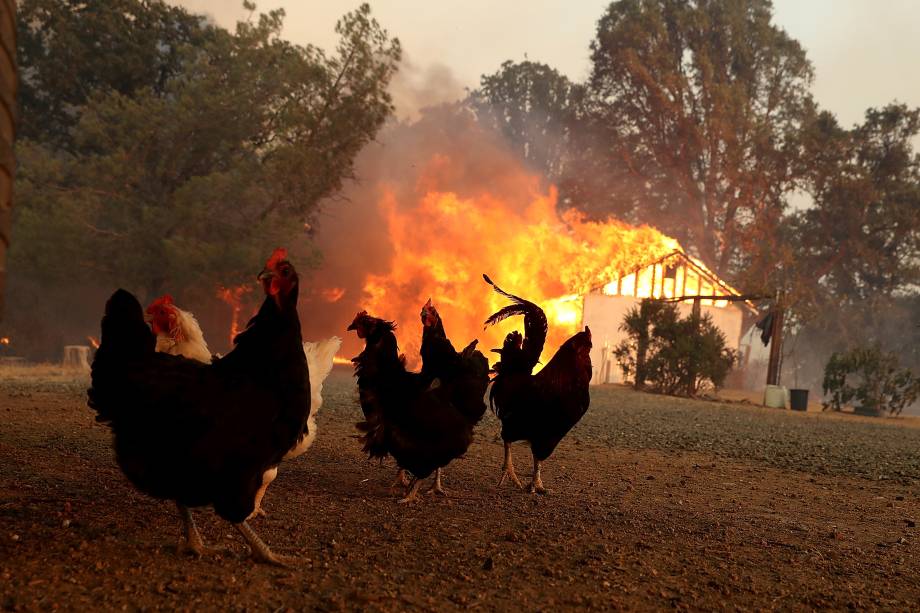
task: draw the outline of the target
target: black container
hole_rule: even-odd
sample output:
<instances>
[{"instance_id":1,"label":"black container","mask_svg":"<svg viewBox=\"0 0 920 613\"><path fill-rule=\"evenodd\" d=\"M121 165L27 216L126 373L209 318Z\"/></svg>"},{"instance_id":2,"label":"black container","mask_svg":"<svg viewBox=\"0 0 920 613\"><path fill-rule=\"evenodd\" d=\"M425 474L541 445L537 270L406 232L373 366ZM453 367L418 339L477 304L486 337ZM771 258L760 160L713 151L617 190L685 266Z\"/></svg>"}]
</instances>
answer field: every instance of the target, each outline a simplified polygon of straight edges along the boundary
<instances>
[{"instance_id":1,"label":"black container","mask_svg":"<svg viewBox=\"0 0 920 613\"><path fill-rule=\"evenodd\" d=\"M809 390L807 389L789 389L790 399L790 409L797 411L807 411Z\"/></svg>"}]
</instances>

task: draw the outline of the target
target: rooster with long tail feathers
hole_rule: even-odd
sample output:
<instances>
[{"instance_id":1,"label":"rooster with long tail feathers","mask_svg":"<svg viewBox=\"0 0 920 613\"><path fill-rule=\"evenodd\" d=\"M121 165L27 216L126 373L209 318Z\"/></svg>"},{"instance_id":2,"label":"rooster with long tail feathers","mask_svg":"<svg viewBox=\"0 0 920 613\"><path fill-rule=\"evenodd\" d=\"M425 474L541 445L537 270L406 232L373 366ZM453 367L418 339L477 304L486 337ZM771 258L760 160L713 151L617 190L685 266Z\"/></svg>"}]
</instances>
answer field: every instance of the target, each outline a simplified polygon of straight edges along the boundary
<instances>
[{"instance_id":1,"label":"rooster with long tail feathers","mask_svg":"<svg viewBox=\"0 0 920 613\"><path fill-rule=\"evenodd\" d=\"M591 333L587 326L566 341L537 375L531 374L540 358L548 330L547 319L542 309L534 303L502 290L486 274L483 279L497 292L512 302L486 319L485 325L490 326L513 316L524 315L524 336L515 330L507 335L501 349L493 349L501 358L494 366L495 375L490 393L490 405L501 422L504 453L503 473L499 485L509 479L521 488L521 483L514 470L510 445L517 441L529 442L533 458L533 477L527 489L532 493L546 494L541 475L541 466L568 432L585 414L590 404L589 385L592 372L590 357Z\"/></svg>"}]
</instances>

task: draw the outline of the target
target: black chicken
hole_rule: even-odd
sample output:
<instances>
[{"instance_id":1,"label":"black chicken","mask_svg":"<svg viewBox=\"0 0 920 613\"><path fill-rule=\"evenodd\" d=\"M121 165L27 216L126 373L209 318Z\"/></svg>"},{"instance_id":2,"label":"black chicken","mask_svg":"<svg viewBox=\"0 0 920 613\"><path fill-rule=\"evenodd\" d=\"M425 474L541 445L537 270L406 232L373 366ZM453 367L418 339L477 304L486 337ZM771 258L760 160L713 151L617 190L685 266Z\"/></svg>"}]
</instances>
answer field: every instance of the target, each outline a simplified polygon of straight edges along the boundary
<instances>
[{"instance_id":1,"label":"black chicken","mask_svg":"<svg viewBox=\"0 0 920 613\"><path fill-rule=\"evenodd\" d=\"M545 315L540 306L501 290L487 275L482 276L499 294L511 300L512 304L501 309L486 320L485 325L493 325L511 316L524 315L524 336L515 330L507 335L502 348L493 350L502 357L494 367L495 375L490 395L490 403L501 422L505 456L500 486L508 477L521 488L521 483L515 473L511 455L511 442L524 440L530 444L534 463L533 477L528 489L532 493L546 493L541 476L541 463L547 459L561 440L586 412L590 404L589 387L592 370L590 358L591 334L588 327L568 339L539 373L532 374L542 351L548 328Z\"/></svg>"},{"instance_id":2,"label":"black chicken","mask_svg":"<svg viewBox=\"0 0 920 613\"><path fill-rule=\"evenodd\" d=\"M92 366L92 386L88 391L88 404L112 430L117 461L127 477L141 491L156 498L176 501L185 529L185 540L179 547L201 555L204 547L189 508L212 505L217 514L235 525L250 546L254 557L260 562L283 563L251 529L245 520L252 514L264 474L276 467L304 433L310 408L310 382L297 311L298 277L284 250L276 250L259 276L267 297L247 328L234 339L235 349L210 364L155 351L156 340L135 297L123 289L115 292L106 305L101 342Z\"/></svg>"},{"instance_id":3,"label":"black chicken","mask_svg":"<svg viewBox=\"0 0 920 613\"><path fill-rule=\"evenodd\" d=\"M472 381L479 381L479 398L481 403L488 381L488 364L484 357L476 364L474 345L458 357L467 365L461 367L461 372L443 372L440 365L451 362L444 345L437 350L424 373L408 372L399 354L395 333L395 324L360 312L348 328L355 331L367 343L363 352L353 359L365 421L356 425L363 434L364 451L374 459L392 455L399 466L412 474L409 490L400 503L410 503L416 500L421 481L437 470L465 453L472 441L473 427L483 413L460 402L466 392L461 390Z\"/></svg>"},{"instance_id":4,"label":"black chicken","mask_svg":"<svg viewBox=\"0 0 920 613\"><path fill-rule=\"evenodd\" d=\"M477 340L473 341L458 354L454 348L445 331L441 317L429 299L422 309L421 316L423 327L423 335L420 353L422 360L421 374L424 380L431 381L432 385L443 386L447 388L451 401L464 415L473 426L479 423L486 411L485 392L489 383L488 370L488 361L482 353L476 350ZM444 494L441 482L441 468L437 468L432 492Z\"/></svg>"}]
</instances>

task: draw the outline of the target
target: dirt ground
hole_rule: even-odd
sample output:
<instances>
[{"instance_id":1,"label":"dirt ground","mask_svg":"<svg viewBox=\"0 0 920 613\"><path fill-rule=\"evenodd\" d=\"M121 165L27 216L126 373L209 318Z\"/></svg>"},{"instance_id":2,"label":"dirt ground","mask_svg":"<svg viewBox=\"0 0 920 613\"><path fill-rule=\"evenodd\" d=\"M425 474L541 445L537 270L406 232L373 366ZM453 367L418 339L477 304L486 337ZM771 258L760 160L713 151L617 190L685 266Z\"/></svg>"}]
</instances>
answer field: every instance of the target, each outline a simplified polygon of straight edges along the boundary
<instances>
[{"instance_id":1,"label":"dirt ground","mask_svg":"<svg viewBox=\"0 0 920 613\"><path fill-rule=\"evenodd\" d=\"M388 488L395 468L367 463L352 435L358 412L350 371L336 369L329 384L316 443L306 455L282 467L263 504L269 514L251 525L276 550L301 560L291 569L254 565L236 531L208 510L195 511L206 542L224 551L200 560L175 554L178 520L171 504L146 498L133 490L115 465L107 429L94 423L84 397L85 382L59 377L0 377L0 606L10 610L90 609L353 610L557 610L573 608L642 610L915 609L920 599L916 521L920 521L920 428L909 420L874 420L642 395L614 387L595 388L590 412L544 466L548 496L533 496L507 486L497 489L502 452L495 419L486 418L468 455L445 470L446 499L429 497L413 507L398 505ZM514 457L522 479L531 471L528 449L519 446Z\"/></svg>"}]
</instances>

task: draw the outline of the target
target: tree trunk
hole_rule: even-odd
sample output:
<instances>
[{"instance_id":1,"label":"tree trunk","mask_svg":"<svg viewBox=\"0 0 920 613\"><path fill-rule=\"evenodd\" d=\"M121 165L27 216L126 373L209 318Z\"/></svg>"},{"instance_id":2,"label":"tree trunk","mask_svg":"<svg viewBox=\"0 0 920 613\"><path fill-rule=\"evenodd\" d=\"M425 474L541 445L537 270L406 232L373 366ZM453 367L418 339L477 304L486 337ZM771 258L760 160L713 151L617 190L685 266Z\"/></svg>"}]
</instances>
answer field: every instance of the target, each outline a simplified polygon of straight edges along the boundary
<instances>
[{"instance_id":1,"label":"tree trunk","mask_svg":"<svg viewBox=\"0 0 920 613\"><path fill-rule=\"evenodd\" d=\"M15 163L13 149L15 130L17 75L15 60L16 56L16 34L15 25L16 5L15 0L0 0L0 319L2 319L6 273L7 254L10 243L10 235L13 198L13 186Z\"/></svg>"}]
</instances>

